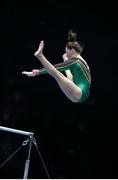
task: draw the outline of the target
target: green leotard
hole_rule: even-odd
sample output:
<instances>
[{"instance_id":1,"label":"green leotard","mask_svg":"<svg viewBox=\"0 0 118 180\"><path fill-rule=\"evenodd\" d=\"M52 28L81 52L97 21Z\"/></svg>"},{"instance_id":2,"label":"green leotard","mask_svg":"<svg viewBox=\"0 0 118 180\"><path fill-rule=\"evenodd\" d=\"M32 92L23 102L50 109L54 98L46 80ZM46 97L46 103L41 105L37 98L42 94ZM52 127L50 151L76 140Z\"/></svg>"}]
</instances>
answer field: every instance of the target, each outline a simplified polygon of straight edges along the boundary
<instances>
[{"instance_id":1,"label":"green leotard","mask_svg":"<svg viewBox=\"0 0 118 180\"><path fill-rule=\"evenodd\" d=\"M86 62L78 58L72 58L74 59L70 59L61 63L54 65L55 68L61 72L68 70L70 70L70 71L73 76L73 81L77 86L81 88L82 92L82 96L80 100L78 101L80 102L84 102L88 97L90 92L91 80L91 75L90 70ZM45 74L49 73L44 69L46 68L42 68L40 69L39 70L39 74Z\"/></svg>"}]
</instances>

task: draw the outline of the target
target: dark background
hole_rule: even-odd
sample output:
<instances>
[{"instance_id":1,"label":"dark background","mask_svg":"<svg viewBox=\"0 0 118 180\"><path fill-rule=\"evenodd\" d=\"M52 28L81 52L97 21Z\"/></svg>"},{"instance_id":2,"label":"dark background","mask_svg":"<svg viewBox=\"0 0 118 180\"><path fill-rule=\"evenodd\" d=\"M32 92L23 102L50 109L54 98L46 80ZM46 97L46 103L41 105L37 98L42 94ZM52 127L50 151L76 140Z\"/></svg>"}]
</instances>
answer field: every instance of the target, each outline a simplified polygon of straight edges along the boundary
<instances>
[{"instance_id":1,"label":"dark background","mask_svg":"<svg viewBox=\"0 0 118 180\"><path fill-rule=\"evenodd\" d=\"M1 85L0 118L0 125L6 127L33 132L35 136L40 151L51 178L118 178L117 165L117 131L118 127L117 118L117 49L118 45L117 32L118 11L117 6L113 1L105 3L104 1L100 2L82 1L69 1L44 0L40 3L32 2L5 1L1 3L0 25L1 45ZM62 56L67 38L67 31L71 28L78 32L78 40L84 47L83 56L88 63L91 69L92 79L91 93L87 101L82 104L76 104L67 99L58 86L54 79L49 75L44 75L32 78L21 75L21 71L29 70L42 67L40 63L36 59L33 54L37 50L39 42L43 39L45 43L44 53L52 64L62 62ZM20 151L15 154L5 165L0 168L0 178L23 178L24 168L28 147L24 145ZM21 135L0 131L0 164L6 160L17 148L21 146L23 142L27 137ZM29 178L48 178L36 149L33 143L31 154L29 174Z\"/></svg>"}]
</instances>

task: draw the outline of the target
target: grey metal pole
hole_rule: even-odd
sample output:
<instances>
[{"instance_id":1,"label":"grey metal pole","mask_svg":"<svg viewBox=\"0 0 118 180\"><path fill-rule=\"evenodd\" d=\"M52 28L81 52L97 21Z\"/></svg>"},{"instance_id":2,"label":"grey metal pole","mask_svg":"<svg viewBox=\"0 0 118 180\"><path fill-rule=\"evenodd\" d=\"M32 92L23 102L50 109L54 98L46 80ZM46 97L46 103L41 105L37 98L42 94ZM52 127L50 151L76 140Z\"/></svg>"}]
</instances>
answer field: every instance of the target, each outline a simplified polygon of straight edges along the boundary
<instances>
[{"instance_id":1,"label":"grey metal pole","mask_svg":"<svg viewBox=\"0 0 118 180\"><path fill-rule=\"evenodd\" d=\"M33 140L33 136L34 135L30 136L29 143L28 155L25 163L25 166L23 179L27 179L28 177L29 167L30 163L30 159L31 149Z\"/></svg>"},{"instance_id":2,"label":"grey metal pole","mask_svg":"<svg viewBox=\"0 0 118 180\"><path fill-rule=\"evenodd\" d=\"M5 131L6 131L10 132L24 135L29 136L33 135L33 133L32 132L28 132L19 130L6 127L0 126L0 130Z\"/></svg>"}]
</instances>

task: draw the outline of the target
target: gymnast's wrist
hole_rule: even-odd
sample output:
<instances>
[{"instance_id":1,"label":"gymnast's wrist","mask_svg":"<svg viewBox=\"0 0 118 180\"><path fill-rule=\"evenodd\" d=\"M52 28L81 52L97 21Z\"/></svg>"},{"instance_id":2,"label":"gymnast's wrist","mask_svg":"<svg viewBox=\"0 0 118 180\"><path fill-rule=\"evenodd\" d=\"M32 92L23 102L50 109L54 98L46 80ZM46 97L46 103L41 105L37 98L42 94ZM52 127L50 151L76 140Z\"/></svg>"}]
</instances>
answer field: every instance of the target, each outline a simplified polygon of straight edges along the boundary
<instances>
[{"instance_id":1,"label":"gymnast's wrist","mask_svg":"<svg viewBox=\"0 0 118 180\"><path fill-rule=\"evenodd\" d=\"M32 73L35 75L39 75L39 70L32 70Z\"/></svg>"}]
</instances>

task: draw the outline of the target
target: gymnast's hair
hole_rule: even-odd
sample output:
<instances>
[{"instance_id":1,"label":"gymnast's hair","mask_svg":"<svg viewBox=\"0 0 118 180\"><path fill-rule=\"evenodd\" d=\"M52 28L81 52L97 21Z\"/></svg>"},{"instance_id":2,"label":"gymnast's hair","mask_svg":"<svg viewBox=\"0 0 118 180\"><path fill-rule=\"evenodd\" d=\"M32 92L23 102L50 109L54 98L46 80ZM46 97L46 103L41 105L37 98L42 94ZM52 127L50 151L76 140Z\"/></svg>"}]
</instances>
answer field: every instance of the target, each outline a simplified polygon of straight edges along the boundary
<instances>
[{"instance_id":1,"label":"gymnast's hair","mask_svg":"<svg viewBox=\"0 0 118 180\"><path fill-rule=\"evenodd\" d=\"M71 30L69 30L68 35L68 42L66 43L66 47L71 50L72 49L73 49L80 54L82 53L83 49L79 43L77 41L77 36L76 32L74 32Z\"/></svg>"}]
</instances>

